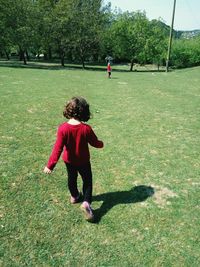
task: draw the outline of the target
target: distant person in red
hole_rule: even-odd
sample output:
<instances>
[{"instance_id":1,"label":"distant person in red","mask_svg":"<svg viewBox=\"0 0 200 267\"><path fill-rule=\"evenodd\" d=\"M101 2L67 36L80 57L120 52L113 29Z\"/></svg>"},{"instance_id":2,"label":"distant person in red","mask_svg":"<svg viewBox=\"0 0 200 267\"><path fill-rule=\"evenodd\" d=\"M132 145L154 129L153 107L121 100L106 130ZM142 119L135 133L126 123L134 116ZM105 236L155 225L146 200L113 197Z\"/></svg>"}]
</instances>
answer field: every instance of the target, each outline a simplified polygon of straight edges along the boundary
<instances>
[{"instance_id":1,"label":"distant person in red","mask_svg":"<svg viewBox=\"0 0 200 267\"><path fill-rule=\"evenodd\" d=\"M107 68L108 78L111 78L111 69L112 71L110 63L108 63Z\"/></svg>"},{"instance_id":2,"label":"distant person in red","mask_svg":"<svg viewBox=\"0 0 200 267\"><path fill-rule=\"evenodd\" d=\"M85 99L81 97L73 97L66 105L63 114L69 121L61 124L58 128L57 134L57 138L50 157L46 166L44 169L44 173L51 174L59 159L62 152L63 152L62 158L66 166L68 175L68 187L71 194L70 202L73 204L80 202L81 194L78 190L77 185L77 178L79 173L82 179L83 183L83 202L80 208L84 211L87 221L93 221L94 217L93 212L91 208L92 198L92 173L90 161L90 156L88 144L92 146L97 148L101 148L104 146L103 142L99 140L90 126L83 122L87 122L90 118L91 114L90 115L89 105Z\"/></svg>"}]
</instances>

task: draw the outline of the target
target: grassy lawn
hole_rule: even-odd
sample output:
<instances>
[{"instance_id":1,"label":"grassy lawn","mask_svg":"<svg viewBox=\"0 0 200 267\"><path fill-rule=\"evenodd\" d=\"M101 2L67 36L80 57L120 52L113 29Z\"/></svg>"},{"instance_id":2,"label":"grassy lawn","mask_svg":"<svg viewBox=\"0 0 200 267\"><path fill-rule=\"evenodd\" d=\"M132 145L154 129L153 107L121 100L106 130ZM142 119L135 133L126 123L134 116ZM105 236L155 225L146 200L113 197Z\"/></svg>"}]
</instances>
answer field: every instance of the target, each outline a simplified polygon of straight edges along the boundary
<instances>
[{"instance_id":1,"label":"grassy lawn","mask_svg":"<svg viewBox=\"0 0 200 267\"><path fill-rule=\"evenodd\" d=\"M199 150L200 146L200 67L171 72L167 74L163 72L127 72L113 71L111 80L107 79L105 72L67 68L21 68L4 66L0 68L0 93L1 103L0 118L1 122L0 135L1 156L0 160L1 184L0 224L1 236L0 253L1 257L0 266L68 266L72 267L89 266L167 266L200 266L199 240L200 224L199 186L200 168ZM73 206L69 204L69 192L66 187L66 170L61 159L51 177L41 173L50 154L58 125L63 122L62 112L65 101L75 95L82 95L90 102L93 118L89 122L105 145L103 150L90 149L91 153L94 182L94 199L93 206L97 221L92 224L85 221L78 205Z\"/></svg>"}]
</instances>

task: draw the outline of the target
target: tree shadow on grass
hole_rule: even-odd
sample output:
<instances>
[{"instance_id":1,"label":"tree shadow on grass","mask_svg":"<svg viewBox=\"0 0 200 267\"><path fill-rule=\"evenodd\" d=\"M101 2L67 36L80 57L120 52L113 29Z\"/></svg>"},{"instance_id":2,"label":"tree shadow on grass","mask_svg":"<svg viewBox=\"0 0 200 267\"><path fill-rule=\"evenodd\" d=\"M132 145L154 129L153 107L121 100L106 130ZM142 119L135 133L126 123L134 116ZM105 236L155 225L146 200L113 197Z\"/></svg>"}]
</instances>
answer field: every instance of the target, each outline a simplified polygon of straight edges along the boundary
<instances>
[{"instance_id":1,"label":"tree shadow on grass","mask_svg":"<svg viewBox=\"0 0 200 267\"><path fill-rule=\"evenodd\" d=\"M119 204L131 204L144 201L148 198L152 196L154 193L154 188L150 186L140 185L134 187L128 191L122 191L110 192L98 195L93 197L93 201L103 201L103 202L99 209L95 210L94 213L95 219L94 223L99 223L102 217L110 210L115 206Z\"/></svg>"},{"instance_id":2,"label":"tree shadow on grass","mask_svg":"<svg viewBox=\"0 0 200 267\"><path fill-rule=\"evenodd\" d=\"M86 65L84 69L81 64L72 64L66 63L65 66L61 66L59 63L45 62L39 62L35 61L28 62L25 66L23 63L19 62L0 61L0 67L18 68L29 69L51 70L77 70L92 71L96 71L103 72L107 73L107 69L106 66L100 66ZM129 70L117 69L114 71L119 72L130 72Z\"/></svg>"},{"instance_id":3,"label":"tree shadow on grass","mask_svg":"<svg viewBox=\"0 0 200 267\"><path fill-rule=\"evenodd\" d=\"M18 68L29 69L51 70L83 70L83 67L81 64L75 64L66 63L64 67L60 65L61 64L57 62L39 61L28 61L26 65L19 61L14 61L0 60L0 67ZM134 70L131 72L129 69L113 68L113 72L127 72L132 73L137 72L145 72L143 73L152 72L165 72L165 70L159 69L161 70L153 69L142 69ZM98 66L91 64L86 64L85 68L84 69L86 71L94 71L107 72L107 69L105 65L99 64L99 66Z\"/></svg>"}]
</instances>

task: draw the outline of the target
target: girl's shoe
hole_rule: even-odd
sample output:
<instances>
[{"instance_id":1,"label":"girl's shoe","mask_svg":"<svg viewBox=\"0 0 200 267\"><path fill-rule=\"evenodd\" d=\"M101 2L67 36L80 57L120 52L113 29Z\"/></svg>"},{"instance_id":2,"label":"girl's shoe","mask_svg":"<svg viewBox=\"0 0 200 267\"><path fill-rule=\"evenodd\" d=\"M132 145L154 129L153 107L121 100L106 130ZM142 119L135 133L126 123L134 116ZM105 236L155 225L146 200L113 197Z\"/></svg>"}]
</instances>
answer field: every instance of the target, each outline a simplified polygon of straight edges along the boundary
<instances>
[{"instance_id":1,"label":"girl's shoe","mask_svg":"<svg viewBox=\"0 0 200 267\"><path fill-rule=\"evenodd\" d=\"M85 218L88 222L93 222L94 220L94 215L90 205L88 202L84 201L81 206L82 211L84 212Z\"/></svg>"},{"instance_id":2,"label":"girl's shoe","mask_svg":"<svg viewBox=\"0 0 200 267\"><path fill-rule=\"evenodd\" d=\"M70 198L70 202L71 204L75 204L80 202L81 194L80 192L79 195L76 197L71 196Z\"/></svg>"}]
</instances>

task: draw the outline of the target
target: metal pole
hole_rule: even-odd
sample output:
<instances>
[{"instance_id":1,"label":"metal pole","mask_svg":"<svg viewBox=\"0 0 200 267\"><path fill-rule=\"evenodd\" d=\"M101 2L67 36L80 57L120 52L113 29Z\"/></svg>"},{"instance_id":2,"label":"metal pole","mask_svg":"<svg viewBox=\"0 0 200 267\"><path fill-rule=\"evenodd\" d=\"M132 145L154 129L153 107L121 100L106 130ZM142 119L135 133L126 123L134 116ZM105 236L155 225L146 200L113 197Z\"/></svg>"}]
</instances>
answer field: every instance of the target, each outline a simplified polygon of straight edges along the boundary
<instances>
[{"instance_id":1,"label":"metal pole","mask_svg":"<svg viewBox=\"0 0 200 267\"><path fill-rule=\"evenodd\" d=\"M169 40L168 50L166 64L166 72L168 72L169 67L169 63L171 51L172 40L173 30L174 20L175 14L176 0L174 0L173 10L172 19L170 31L170 35Z\"/></svg>"}]
</instances>

